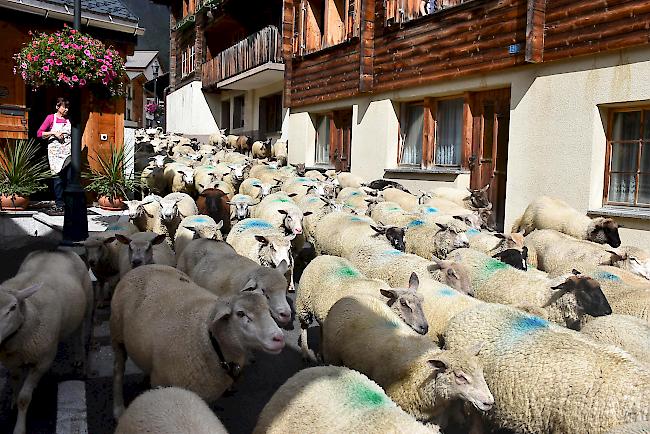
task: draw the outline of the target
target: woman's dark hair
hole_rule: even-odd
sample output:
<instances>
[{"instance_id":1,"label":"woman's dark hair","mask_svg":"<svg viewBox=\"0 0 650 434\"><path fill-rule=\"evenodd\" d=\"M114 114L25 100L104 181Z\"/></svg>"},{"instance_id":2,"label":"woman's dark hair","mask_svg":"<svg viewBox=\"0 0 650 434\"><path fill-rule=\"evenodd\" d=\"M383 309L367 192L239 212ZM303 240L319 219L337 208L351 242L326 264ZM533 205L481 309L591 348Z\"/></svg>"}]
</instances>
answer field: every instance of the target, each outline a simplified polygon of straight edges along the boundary
<instances>
[{"instance_id":1,"label":"woman's dark hair","mask_svg":"<svg viewBox=\"0 0 650 434\"><path fill-rule=\"evenodd\" d=\"M56 101L56 107L57 109L62 105L67 108L69 108L70 102L66 99L62 97L58 97Z\"/></svg>"}]
</instances>

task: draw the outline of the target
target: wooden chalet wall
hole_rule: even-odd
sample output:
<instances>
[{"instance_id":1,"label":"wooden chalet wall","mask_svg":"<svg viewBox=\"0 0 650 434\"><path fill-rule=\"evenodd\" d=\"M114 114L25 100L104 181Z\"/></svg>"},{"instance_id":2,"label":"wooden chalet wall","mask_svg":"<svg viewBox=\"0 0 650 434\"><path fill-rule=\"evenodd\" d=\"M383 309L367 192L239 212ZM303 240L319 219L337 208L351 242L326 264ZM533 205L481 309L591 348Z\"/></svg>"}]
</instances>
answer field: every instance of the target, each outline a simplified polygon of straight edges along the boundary
<instances>
[{"instance_id":1,"label":"wooden chalet wall","mask_svg":"<svg viewBox=\"0 0 650 434\"><path fill-rule=\"evenodd\" d=\"M283 50L285 58L285 104L291 108L366 94L398 90L454 78L498 71L529 63L536 63L643 45L650 43L650 3L646 0L475 0L420 18L400 24L385 25L384 0L361 0L360 37L301 57L293 56L294 30L293 0L284 0L283 35Z\"/></svg>"}]
</instances>

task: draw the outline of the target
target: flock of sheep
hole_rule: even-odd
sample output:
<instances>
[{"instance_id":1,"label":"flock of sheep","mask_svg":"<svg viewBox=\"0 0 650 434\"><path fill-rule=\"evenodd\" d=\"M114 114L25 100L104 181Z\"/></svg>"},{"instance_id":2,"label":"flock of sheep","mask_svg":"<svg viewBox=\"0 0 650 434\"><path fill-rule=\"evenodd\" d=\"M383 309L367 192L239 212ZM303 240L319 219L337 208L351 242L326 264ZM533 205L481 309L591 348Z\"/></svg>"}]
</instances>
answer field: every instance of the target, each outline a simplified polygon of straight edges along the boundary
<instances>
[{"instance_id":1,"label":"flock of sheep","mask_svg":"<svg viewBox=\"0 0 650 434\"><path fill-rule=\"evenodd\" d=\"M441 187L414 195L398 183L385 180L365 181L349 173L306 171L304 165L286 165L286 143L253 142L251 156L242 155L251 141L216 133L207 145L153 132L148 138L155 153L142 174L150 194L128 203L130 221L84 241L88 265L97 280L95 295L83 260L70 252L35 252L27 257L16 276L0 285L0 359L10 370L18 412L15 433L25 433L25 417L34 387L52 363L58 341L79 328L102 300L111 298L110 332L114 356L113 409L118 433L218 433L227 431L207 405L232 387L256 350L278 355L286 344L282 329L296 316L301 328L300 347L307 366L281 386L260 414L254 433L337 432L472 432L503 429L519 433L650 433L650 255L642 249L621 245L615 221L587 218L562 201L543 196L533 201L507 234L493 232L487 188L467 191ZM154 389L139 396L125 409L123 394L124 369L127 356L149 376ZM321 332L319 351L308 346L307 329L317 321ZM296 290L295 313L286 296ZM23 366L29 369L21 386L19 372ZM88 331L80 330L80 342L87 343Z\"/></svg>"}]
</instances>

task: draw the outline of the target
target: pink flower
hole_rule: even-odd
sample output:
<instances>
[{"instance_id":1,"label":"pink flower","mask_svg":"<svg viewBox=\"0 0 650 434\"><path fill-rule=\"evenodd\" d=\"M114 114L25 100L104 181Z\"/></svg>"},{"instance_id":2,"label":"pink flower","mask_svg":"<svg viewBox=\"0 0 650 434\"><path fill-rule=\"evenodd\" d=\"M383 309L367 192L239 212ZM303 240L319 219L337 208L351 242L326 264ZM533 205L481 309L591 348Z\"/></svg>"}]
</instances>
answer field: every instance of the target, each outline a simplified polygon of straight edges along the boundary
<instances>
[{"instance_id":1,"label":"pink flower","mask_svg":"<svg viewBox=\"0 0 650 434\"><path fill-rule=\"evenodd\" d=\"M104 72L106 72L108 69L109 68L105 65L102 65L100 69Z\"/></svg>"},{"instance_id":2,"label":"pink flower","mask_svg":"<svg viewBox=\"0 0 650 434\"><path fill-rule=\"evenodd\" d=\"M47 63L50 65L53 65L54 64L54 60L52 59L47 59L46 62Z\"/></svg>"},{"instance_id":3,"label":"pink flower","mask_svg":"<svg viewBox=\"0 0 650 434\"><path fill-rule=\"evenodd\" d=\"M90 57L92 54L89 49L85 49L84 52L85 55L86 53L86 56Z\"/></svg>"},{"instance_id":4,"label":"pink flower","mask_svg":"<svg viewBox=\"0 0 650 434\"><path fill-rule=\"evenodd\" d=\"M48 65L44 65L42 68L43 71L48 72L50 68L49 67Z\"/></svg>"},{"instance_id":5,"label":"pink flower","mask_svg":"<svg viewBox=\"0 0 650 434\"><path fill-rule=\"evenodd\" d=\"M72 75L71 80L74 82L78 82L79 80L77 76L78 75Z\"/></svg>"},{"instance_id":6,"label":"pink flower","mask_svg":"<svg viewBox=\"0 0 650 434\"><path fill-rule=\"evenodd\" d=\"M26 73L24 70L21 74L21 75L24 81L26 78Z\"/></svg>"},{"instance_id":7,"label":"pink flower","mask_svg":"<svg viewBox=\"0 0 650 434\"><path fill-rule=\"evenodd\" d=\"M64 75L63 78L62 78L65 83L69 83L70 82L70 78Z\"/></svg>"},{"instance_id":8,"label":"pink flower","mask_svg":"<svg viewBox=\"0 0 650 434\"><path fill-rule=\"evenodd\" d=\"M33 58L34 61L38 61L39 57L38 55L35 55Z\"/></svg>"},{"instance_id":9,"label":"pink flower","mask_svg":"<svg viewBox=\"0 0 650 434\"><path fill-rule=\"evenodd\" d=\"M74 60L75 58L76 57L72 54L69 54L66 56L68 60Z\"/></svg>"},{"instance_id":10,"label":"pink flower","mask_svg":"<svg viewBox=\"0 0 650 434\"><path fill-rule=\"evenodd\" d=\"M57 55L58 54L54 51L53 50L50 54L51 57L56 57Z\"/></svg>"},{"instance_id":11,"label":"pink flower","mask_svg":"<svg viewBox=\"0 0 650 434\"><path fill-rule=\"evenodd\" d=\"M80 79L79 81L79 85L81 86L85 86L86 84L86 80L84 79Z\"/></svg>"},{"instance_id":12,"label":"pink flower","mask_svg":"<svg viewBox=\"0 0 650 434\"><path fill-rule=\"evenodd\" d=\"M55 63L57 66L61 66L63 62L61 60L57 59L55 62Z\"/></svg>"},{"instance_id":13,"label":"pink flower","mask_svg":"<svg viewBox=\"0 0 650 434\"><path fill-rule=\"evenodd\" d=\"M21 62L21 68L23 69L27 69L27 65L24 61L22 64Z\"/></svg>"}]
</instances>

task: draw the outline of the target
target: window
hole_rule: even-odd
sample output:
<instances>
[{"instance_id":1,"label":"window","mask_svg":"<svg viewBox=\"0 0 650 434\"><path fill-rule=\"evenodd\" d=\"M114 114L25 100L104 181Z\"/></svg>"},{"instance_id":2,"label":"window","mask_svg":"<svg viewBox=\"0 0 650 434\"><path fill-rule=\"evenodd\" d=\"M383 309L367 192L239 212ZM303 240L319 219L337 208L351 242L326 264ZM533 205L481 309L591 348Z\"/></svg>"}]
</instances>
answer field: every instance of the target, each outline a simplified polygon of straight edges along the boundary
<instances>
[{"instance_id":1,"label":"window","mask_svg":"<svg viewBox=\"0 0 650 434\"><path fill-rule=\"evenodd\" d=\"M194 71L195 69L195 46L193 45L188 48L188 73Z\"/></svg>"},{"instance_id":2,"label":"window","mask_svg":"<svg viewBox=\"0 0 650 434\"><path fill-rule=\"evenodd\" d=\"M397 23L406 22L417 18L435 13L467 2L472 0L385 0L385 25L391 25Z\"/></svg>"},{"instance_id":3,"label":"window","mask_svg":"<svg viewBox=\"0 0 650 434\"><path fill-rule=\"evenodd\" d=\"M358 12L360 0L298 0L294 6L294 26L293 33L294 37L293 46L295 56L312 52L338 44L359 35L359 26L360 16Z\"/></svg>"},{"instance_id":4,"label":"window","mask_svg":"<svg viewBox=\"0 0 650 434\"><path fill-rule=\"evenodd\" d=\"M282 127L282 94L280 93L261 98L259 102L259 130L263 133L271 133L281 131Z\"/></svg>"},{"instance_id":5,"label":"window","mask_svg":"<svg viewBox=\"0 0 650 434\"><path fill-rule=\"evenodd\" d=\"M194 45L190 45L183 49L181 55L181 72L183 77L189 74L194 71L195 67L194 63L195 59L195 49Z\"/></svg>"},{"instance_id":6,"label":"window","mask_svg":"<svg viewBox=\"0 0 650 434\"><path fill-rule=\"evenodd\" d=\"M234 98L233 121L232 125L233 129L242 128L244 127L245 109L245 99L243 95Z\"/></svg>"},{"instance_id":7,"label":"window","mask_svg":"<svg viewBox=\"0 0 650 434\"><path fill-rule=\"evenodd\" d=\"M221 102L221 121L220 128L223 129L230 129L230 100L226 100Z\"/></svg>"},{"instance_id":8,"label":"window","mask_svg":"<svg viewBox=\"0 0 650 434\"><path fill-rule=\"evenodd\" d=\"M187 53L184 49L181 54L181 70L182 76L184 76L188 74L187 61Z\"/></svg>"},{"instance_id":9,"label":"window","mask_svg":"<svg viewBox=\"0 0 650 434\"><path fill-rule=\"evenodd\" d=\"M610 204L634 206L650 206L650 109L623 109L610 112L608 141L607 146L607 161L605 185L606 202Z\"/></svg>"},{"instance_id":10,"label":"window","mask_svg":"<svg viewBox=\"0 0 650 434\"><path fill-rule=\"evenodd\" d=\"M461 165L463 149L464 106L466 101L461 98L435 100L427 97L426 101L402 104L400 120L400 147L398 161L399 165L427 168L432 165L439 166L459 167Z\"/></svg>"},{"instance_id":11,"label":"window","mask_svg":"<svg viewBox=\"0 0 650 434\"><path fill-rule=\"evenodd\" d=\"M315 164L324 165L330 165L330 157L329 153L330 145L330 136L331 118L328 116L319 115L315 117L316 137Z\"/></svg>"}]
</instances>

